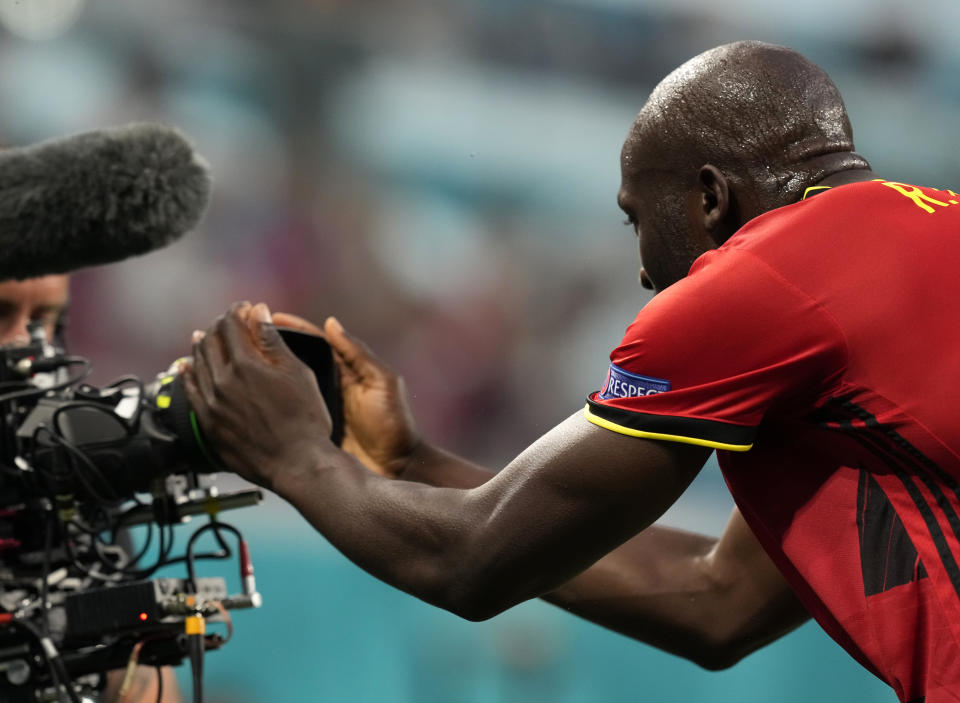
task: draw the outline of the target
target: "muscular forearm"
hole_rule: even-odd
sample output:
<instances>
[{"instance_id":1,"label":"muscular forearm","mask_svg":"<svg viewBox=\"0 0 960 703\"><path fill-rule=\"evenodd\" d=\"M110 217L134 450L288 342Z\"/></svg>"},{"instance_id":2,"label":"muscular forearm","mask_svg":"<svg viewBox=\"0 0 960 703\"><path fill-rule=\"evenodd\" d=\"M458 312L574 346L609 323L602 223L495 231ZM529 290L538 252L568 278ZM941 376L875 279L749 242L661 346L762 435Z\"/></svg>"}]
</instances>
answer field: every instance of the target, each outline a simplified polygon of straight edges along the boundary
<instances>
[{"instance_id":1,"label":"muscular forearm","mask_svg":"<svg viewBox=\"0 0 960 703\"><path fill-rule=\"evenodd\" d=\"M712 669L726 667L807 620L807 615L778 579L735 513L734 527L727 535L752 549L736 554L745 576L752 569L761 571L760 588L753 591L730 565L729 548L718 566L717 551L718 539L671 528L653 525L560 587L544 595L543 599L590 621ZM474 487L488 481L495 473L426 443L420 443L404 466L401 478L446 487ZM761 559L763 567L750 566Z\"/></svg>"},{"instance_id":2,"label":"muscular forearm","mask_svg":"<svg viewBox=\"0 0 960 703\"><path fill-rule=\"evenodd\" d=\"M529 447L500 473L474 489L429 486L411 481L386 479L364 468L354 457L332 450L327 440L289 454L305 457L284 464L272 486L356 564L390 584L469 619L486 619L520 602L555 589L653 522L681 493L704 460L702 448L644 443L594 427L577 412ZM598 453L607 457L602 482L594 471Z\"/></svg>"},{"instance_id":3,"label":"muscular forearm","mask_svg":"<svg viewBox=\"0 0 960 703\"><path fill-rule=\"evenodd\" d=\"M460 488L474 488L483 484L495 475L495 472L475 464L424 441L420 441L410 455L403 463L396 478L425 484L437 487Z\"/></svg>"},{"instance_id":4,"label":"muscular forearm","mask_svg":"<svg viewBox=\"0 0 960 703\"><path fill-rule=\"evenodd\" d=\"M810 618L735 510L722 537L715 538L653 525L544 598L565 609L598 624L715 670L727 667L793 629Z\"/></svg>"},{"instance_id":5,"label":"muscular forearm","mask_svg":"<svg viewBox=\"0 0 960 703\"><path fill-rule=\"evenodd\" d=\"M467 512L464 491L434 487L406 481L389 481L365 469L348 455L326 452L323 456L283 472L271 488L296 507L306 519L346 556L373 575L434 605L453 610L450 581L456 581L455 564L444 567L466 535L463 524L449 518ZM377 509L385 503L391 506L389 510Z\"/></svg>"},{"instance_id":6,"label":"muscular forearm","mask_svg":"<svg viewBox=\"0 0 960 703\"><path fill-rule=\"evenodd\" d=\"M722 638L724 600L729 595L711 574L706 560L718 539L666 527L651 526L584 572L556 590L544 596L545 600L581 617L630 637L711 668Z\"/></svg>"},{"instance_id":7,"label":"muscular forearm","mask_svg":"<svg viewBox=\"0 0 960 703\"><path fill-rule=\"evenodd\" d=\"M336 548L374 576L428 602L472 620L486 619L526 599L536 597L564 582L600 556L571 555L567 547L576 537L576 522L557 530L558 518L526 519L522 525L501 529L492 526L492 517L504 512L525 514L523 510L499 510L501 490L486 492L432 486L401 480L387 480L370 472L344 454L336 465L315 465L286 473L272 488L294 505Z\"/></svg>"},{"instance_id":8,"label":"muscular forearm","mask_svg":"<svg viewBox=\"0 0 960 703\"><path fill-rule=\"evenodd\" d=\"M703 663L709 663L713 651L708 630L717 620L718 584L710 578L704 560L716 543L717 539L665 527L652 526L559 588L545 595L543 599L590 621L675 654ZM420 443L406 464L400 478L417 481L436 486L467 487L480 485L496 474L427 443Z\"/></svg>"},{"instance_id":9,"label":"muscular forearm","mask_svg":"<svg viewBox=\"0 0 960 703\"><path fill-rule=\"evenodd\" d=\"M469 619L486 619L524 600L538 596L588 566L592 559L578 564L564 548L573 537L574 526L553 536L548 545L536 538L544 532L551 532L557 521L546 518L539 524L532 520L506 528L494 526L493 516L511 511L498 510L504 490L474 491L496 475L442 450L424 445L396 481L385 479L367 470L350 456L325 454L327 462L333 456L336 465L321 466L324 459L283 475L273 489L294 505L329 541L354 562L378 578L421 599Z\"/></svg>"},{"instance_id":10,"label":"muscular forearm","mask_svg":"<svg viewBox=\"0 0 960 703\"><path fill-rule=\"evenodd\" d=\"M704 560L716 543L716 539L676 529L652 526L556 590L543 596L545 600L586 619L662 649L694 660L703 658L697 648L708 646L706 630L716 619L717 593L718 584L710 579ZM495 473L422 441L405 464L399 478L426 483L433 486L470 487L481 485L492 477Z\"/></svg>"}]
</instances>

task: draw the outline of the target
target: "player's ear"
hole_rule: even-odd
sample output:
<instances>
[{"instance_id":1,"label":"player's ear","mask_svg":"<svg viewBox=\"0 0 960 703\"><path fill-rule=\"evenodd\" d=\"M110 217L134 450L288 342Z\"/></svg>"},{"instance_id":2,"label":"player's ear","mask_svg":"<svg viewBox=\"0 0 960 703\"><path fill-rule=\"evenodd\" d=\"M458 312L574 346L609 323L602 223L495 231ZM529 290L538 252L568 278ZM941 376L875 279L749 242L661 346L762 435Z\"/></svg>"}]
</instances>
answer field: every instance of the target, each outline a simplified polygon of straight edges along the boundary
<instances>
[{"instance_id":1,"label":"player's ear","mask_svg":"<svg viewBox=\"0 0 960 703\"><path fill-rule=\"evenodd\" d=\"M729 223L732 206L731 199L732 194L728 180L718 168L710 164L705 164L698 172L698 185L700 192L700 214L704 230L717 246L722 245L733 233L736 229L730 227Z\"/></svg>"}]
</instances>

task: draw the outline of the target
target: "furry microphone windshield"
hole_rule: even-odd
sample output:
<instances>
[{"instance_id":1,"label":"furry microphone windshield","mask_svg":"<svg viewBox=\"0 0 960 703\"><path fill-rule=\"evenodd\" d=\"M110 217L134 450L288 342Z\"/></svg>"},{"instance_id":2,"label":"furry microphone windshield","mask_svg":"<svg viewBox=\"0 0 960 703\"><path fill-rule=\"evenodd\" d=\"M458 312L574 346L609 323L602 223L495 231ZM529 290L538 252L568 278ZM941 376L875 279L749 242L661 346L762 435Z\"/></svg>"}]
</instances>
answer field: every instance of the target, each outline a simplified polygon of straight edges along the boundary
<instances>
[{"instance_id":1,"label":"furry microphone windshield","mask_svg":"<svg viewBox=\"0 0 960 703\"><path fill-rule=\"evenodd\" d=\"M71 271L84 267L117 261L166 246L198 224L209 198L211 184L207 165L177 130L155 124L136 124L94 131L23 147L0 150L0 279L18 279Z\"/></svg>"}]
</instances>

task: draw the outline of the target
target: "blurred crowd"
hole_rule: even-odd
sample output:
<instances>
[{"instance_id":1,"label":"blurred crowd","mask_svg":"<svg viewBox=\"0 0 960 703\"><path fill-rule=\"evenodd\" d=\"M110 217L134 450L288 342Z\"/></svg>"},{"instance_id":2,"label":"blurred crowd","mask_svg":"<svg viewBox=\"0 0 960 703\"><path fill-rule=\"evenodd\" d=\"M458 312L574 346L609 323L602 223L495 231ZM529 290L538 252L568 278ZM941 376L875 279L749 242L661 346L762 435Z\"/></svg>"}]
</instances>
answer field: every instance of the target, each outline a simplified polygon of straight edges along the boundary
<instances>
[{"instance_id":1,"label":"blurred crowd","mask_svg":"<svg viewBox=\"0 0 960 703\"><path fill-rule=\"evenodd\" d=\"M699 3L558 0L207 1L42 0L71 7L76 21L49 38L30 40L10 30L0 41L0 135L12 145L127 121L156 120L181 127L211 164L216 188L201 228L165 252L76 276L71 331L75 351L94 358L99 382L128 371L151 375L185 352L191 329L205 326L234 299L254 299L319 320L332 313L406 375L423 429L431 437L481 461L499 464L570 411L603 380L605 357L646 297L636 284L636 246L615 210L619 145L650 87L672 67L702 49L734 38L760 37L793 45L827 67L848 97L860 148L890 177L957 186L960 159L946 148L960 104L955 74L960 55L947 34L937 40L937 13L957 14L947 5L907 14L894 3L860 3L867 12L823 30L821 17L838 11L827 3L805 3L803 13L733 2L722 17Z\"/></svg>"},{"instance_id":2,"label":"blurred crowd","mask_svg":"<svg viewBox=\"0 0 960 703\"><path fill-rule=\"evenodd\" d=\"M211 165L215 185L209 211L198 229L162 252L74 275L70 330L72 351L93 359L99 384L130 371L148 378L188 351L190 332L205 327L234 300L259 300L317 321L332 313L406 377L421 430L434 441L480 462L500 467L542 432L578 408L603 380L609 352L648 296L638 285L636 243L616 206L620 144L652 85L684 60L716 44L750 37L791 45L828 69L847 100L859 149L887 178L958 189L960 174L955 125L960 124L960 48L954 40L960 5L943 0L776 3L736 0L721 5L689 0L0 0L0 142L17 145L129 121L159 121L181 128ZM306 672L328 685L374 686L372 678L335 672L344 658L377 665L382 680L415 692L389 700L431 700L422 690L478 690L469 701L505 700L496 676L518 679L510 690L527 691L537 667L551 674L539 684L567 690L512 700L599 700L604 662L615 662L621 678L638 652L580 637L592 668L575 667L548 645L562 642L552 619L505 620L510 638L464 679L465 661L479 661L465 630L409 642L394 620L412 600L399 600L338 558L301 550L288 535L307 532L291 513L264 570L264 591L275 606L271 620L249 618L245 627L273 638L288 616L284 637L303 645L265 654L255 643L246 656L239 645L218 663L239 688L234 657L249 656L252 676L275 701L282 681L293 692ZM362 611L380 613L379 630L348 608L295 609L304 583L328 589L331 603L344 603L371 589ZM714 471L703 502L673 513L688 525L723 493ZM324 655L278 677L295 649L306 658L316 645ZM421 633L430 634L431 614L408 605ZM330 700L367 700L353 690ZM733 674L731 690L747 690ZM432 700L468 700L438 693Z\"/></svg>"}]
</instances>

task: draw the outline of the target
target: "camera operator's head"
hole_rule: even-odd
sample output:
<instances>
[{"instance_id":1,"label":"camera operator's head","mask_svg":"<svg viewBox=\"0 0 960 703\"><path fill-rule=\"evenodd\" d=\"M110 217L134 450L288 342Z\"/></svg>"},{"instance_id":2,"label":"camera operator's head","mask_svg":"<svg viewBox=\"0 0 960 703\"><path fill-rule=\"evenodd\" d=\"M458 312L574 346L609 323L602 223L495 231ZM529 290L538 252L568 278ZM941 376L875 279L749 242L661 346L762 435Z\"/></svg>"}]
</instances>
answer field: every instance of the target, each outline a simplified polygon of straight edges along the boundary
<instances>
[{"instance_id":1,"label":"camera operator's head","mask_svg":"<svg viewBox=\"0 0 960 703\"><path fill-rule=\"evenodd\" d=\"M26 325L33 321L43 322L47 340L61 342L61 329L69 299L69 277L65 275L51 275L19 281L13 280L0 281L0 344L25 344L30 340Z\"/></svg>"}]
</instances>

